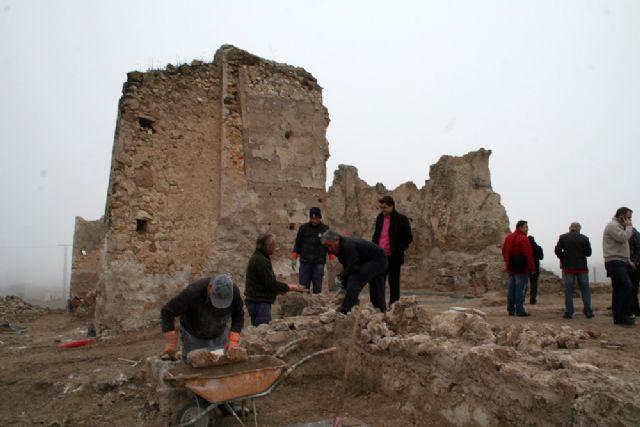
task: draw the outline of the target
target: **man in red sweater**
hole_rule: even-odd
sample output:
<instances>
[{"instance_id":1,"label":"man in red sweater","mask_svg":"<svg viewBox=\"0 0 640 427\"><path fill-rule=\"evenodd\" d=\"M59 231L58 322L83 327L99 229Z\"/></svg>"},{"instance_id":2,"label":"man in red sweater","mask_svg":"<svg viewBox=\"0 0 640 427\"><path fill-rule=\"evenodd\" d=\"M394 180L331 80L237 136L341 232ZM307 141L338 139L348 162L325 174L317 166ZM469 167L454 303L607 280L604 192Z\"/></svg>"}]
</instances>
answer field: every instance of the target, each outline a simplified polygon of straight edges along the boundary
<instances>
[{"instance_id":1,"label":"man in red sweater","mask_svg":"<svg viewBox=\"0 0 640 427\"><path fill-rule=\"evenodd\" d=\"M527 316L531 315L524 309L525 292L528 281L528 275L536 272L531 245L527 237L528 231L528 225L527 221L521 220L516 223L516 229L506 237L502 248L502 252L508 274L507 286L508 290L507 310L509 315Z\"/></svg>"}]
</instances>

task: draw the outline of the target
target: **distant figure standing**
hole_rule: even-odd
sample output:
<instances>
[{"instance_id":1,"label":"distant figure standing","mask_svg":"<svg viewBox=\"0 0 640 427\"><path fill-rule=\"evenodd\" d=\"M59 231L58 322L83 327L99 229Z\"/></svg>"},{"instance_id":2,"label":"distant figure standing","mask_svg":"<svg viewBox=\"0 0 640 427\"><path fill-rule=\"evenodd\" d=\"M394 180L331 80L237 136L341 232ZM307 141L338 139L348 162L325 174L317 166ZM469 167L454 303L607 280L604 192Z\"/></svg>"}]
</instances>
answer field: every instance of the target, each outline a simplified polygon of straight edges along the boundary
<instances>
[{"instance_id":1,"label":"distant figure standing","mask_svg":"<svg viewBox=\"0 0 640 427\"><path fill-rule=\"evenodd\" d=\"M407 217L399 213L395 208L395 203L393 198L389 196L385 196L378 200L381 213L377 215L372 241L381 247L387 257L388 267L385 278L388 277L390 295L389 306L398 300L400 296L400 274L401 266L404 262L404 252L407 250L413 239L410 223Z\"/></svg>"},{"instance_id":2,"label":"distant figure standing","mask_svg":"<svg viewBox=\"0 0 640 427\"><path fill-rule=\"evenodd\" d=\"M640 309L638 297L638 293L640 280L640 234L634 226L632 229L632 236L629 241L630 251L630 259L631 263L629 266L629 274L633 285L632 306L632 313L636 316L640 316Z\"/></svg>"},{"instance_id":3,"label":"distant figure standing","mask_svg":"<svg viewBox=\"0 0 640 427\"><path fill-rule=\"evenodd\" d=\"M295 268L295 260L300 259L299 274L299 283L308 290L313 282L313 293L317 294L321 293L324 274L324 269L327 256L327 250L320 241L320 235L330 228L322 222L322 214L320 208L316 207L311 207L309 214L309 222L302 224L298 230L292 253L292 259Z\"/></svg>"},{"instance_id":4,"label":"distant figure standing","mask_svg":"<svg viewBox=\"0 0 640 427\"><path fill-rule=\"evenodd\" d=\"M594 317L591 306L588 272L587 257L591 256L592 250L588 237L580 233L581 225L577 222L572 222L569 228L569 233L561 234L555 248L555 254L559 258L562 271L565 289L565 312L563 317L570 320L574 314L573 295L574 285L577 279L580 288L583 304L583 311L586 318L590 318Z\"/></svg>"},{"instance_id":5,"label":"distant figure standing","mask_svg":"<svg viewBox=\"0 0 640 427\"><path fill-rule=\"evenodd\" d=\"M508 274L507 289L508 287L507 308L509 315L526 316L531 315L524 309L525 292L528 280L528 275L536 272L531 245L527 237L528 231L528 225L527 221L519 220L516 225L516 229L506 237L502 248L502 252Z\"/></svg>"},{"instance_id":6,"label":"distant figure standing","mask_svg":"<svg viewBox=\"0 0 640 427\"><path fill-rule=\"evenodd\" d=\"M534 260L535 268L535 272L529 274L530 292L530 304L534 306L537 302L538 286L540 271L540 262L544 257L543 248L536 243L534 236L528 236L528 238L532 248L532 252Z\"/></svg>"},{"instance_id":7,"label":"distant figure standing","mask_svg":"<svg viewBox=\"0 0 640 427\"><path fill-rule=\"evenodd\" d=\"M612 303L614 324L626 326L631 326L635 324L635 319L631 312L631 303L633 288L629 275L628 269L630 261L630 255L629 240L632 236L632 210L622 206L616 212L615 216L605 227L603 235L603 252L607 274L611 279L613 289L612 296Z\"/></svg>"}]
</instances>

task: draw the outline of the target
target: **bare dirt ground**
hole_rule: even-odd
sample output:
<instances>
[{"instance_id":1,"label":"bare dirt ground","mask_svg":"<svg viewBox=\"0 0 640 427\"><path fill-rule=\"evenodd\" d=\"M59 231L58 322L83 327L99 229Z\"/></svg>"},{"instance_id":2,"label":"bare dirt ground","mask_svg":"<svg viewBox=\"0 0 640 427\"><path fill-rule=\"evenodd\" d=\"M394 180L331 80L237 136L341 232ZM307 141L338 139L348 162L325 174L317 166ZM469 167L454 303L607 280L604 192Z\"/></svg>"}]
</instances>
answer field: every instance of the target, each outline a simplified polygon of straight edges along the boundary
<instances>
[{"instance_id":1,"label":"bare dirt ground","mask_svg":"<svg viewBox=\"0 0 640 427\"><path fill-rule=\"evenodd\" d=\"M57 348L61 342L86 338L89 319L72 315L60 310L44 310L24 313L2 312L2 321L27 327L25 332L13 332L4 327L0 333L0 426L166 426L170 420L160 409L153 387L148 381L146 358L159 354L163 346L163 339L158 326L112 337L100 337L96 343L73 349ZM433 316L451 307L472 307L484 311L489 324L503 327L515 323L545 323L556 326L566 325L587 331L594 338L583 345L601 356L602 363L629 381L638 382L640 358L640 326L630 328L614 326L608 309L611 296L606 286L597 289L592 298L596 317L586 320L581 313L582 304L579 298L575 299L576 313L573 319L563 319L564 304L562 294L542 289L536 306L528 306L531 318L507 317L504 295L491 292L480 298L468 298L418 291L414 292ZM431 425L428 419L417 420L400 410L401 402L358 386L357 378L351 378L348 386L342 383L343 372L336 372L334 376L314 376L313 364L324 362L319 358L309 363L308 367L288 380L272 394L256 401L261 426L282 426L333 418L337 412L358 418L373 426L406 426ZM237 425L231 416L219 418L216 425L221 427Z\"/></svg>"}]
</instances>

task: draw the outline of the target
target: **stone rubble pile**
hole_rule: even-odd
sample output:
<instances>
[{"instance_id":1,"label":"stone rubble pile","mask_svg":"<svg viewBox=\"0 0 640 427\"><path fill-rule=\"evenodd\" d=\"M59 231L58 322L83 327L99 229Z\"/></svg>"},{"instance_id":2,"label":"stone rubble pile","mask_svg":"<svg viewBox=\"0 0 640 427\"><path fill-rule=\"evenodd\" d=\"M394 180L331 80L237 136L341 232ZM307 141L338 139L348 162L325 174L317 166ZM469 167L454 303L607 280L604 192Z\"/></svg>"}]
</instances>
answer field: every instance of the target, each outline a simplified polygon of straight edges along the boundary
<instances>
[{"instance_id":1,"label":"stone rubble pile","mask_svg":"<svg viewBox=\"0 0 640 427\"><path fill-rule=\"evenodd\" d=\"M28 303L16 296L7 296L3 298L0 296L0 321L5 322L12 322L16 320L23 320L36 317L48 311L48 309L46 308L35 306Z\"/></svg>"},{"instance_id":2,"label":"stone rubble pile","mask_svg":"<svg viewBox=\"0 0 640 427\"><path fill-rule=\"evenodd\" d=\"M608 370L608 364L589 348L589 341L599 339L596 333L564 326L556 327L549 324L515 323L506 327L491 326L482 311L456 307L437 314L428 312L428 308L405 296L384 315L367 304L362 304L346 316L327 306L322 313L276 319L271 324L245 328L241 341L251 354L272 353L293 340L305 337L304 348L299 355L330 346L337 346L337 351L322 362L311 364L307 374L342 376L351 340L354 322L358 321L352 372L349 388L385 394L398 403L398 409L419 419L428 416L443 424L492 426L507 425L633 425L640 417L640 384L622 376L616 370ZM282 307L294 307L297 312L319 312L322 299L308 295L284 295Z\"/></svg>"}]
</instances>

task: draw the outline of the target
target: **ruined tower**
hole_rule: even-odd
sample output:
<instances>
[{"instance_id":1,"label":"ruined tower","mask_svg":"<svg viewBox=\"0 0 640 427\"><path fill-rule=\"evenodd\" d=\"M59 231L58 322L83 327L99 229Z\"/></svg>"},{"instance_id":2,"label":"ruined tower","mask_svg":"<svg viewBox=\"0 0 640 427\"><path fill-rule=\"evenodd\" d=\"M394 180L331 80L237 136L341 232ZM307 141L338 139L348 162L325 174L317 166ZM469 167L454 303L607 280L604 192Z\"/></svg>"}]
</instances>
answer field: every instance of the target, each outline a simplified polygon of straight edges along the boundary
<instances>
[{"instance_id":1,"label":"ruined tower","mask_svg":"<svg viewBox=\"0 0 640 427\"><path fill-rule=\"evenodd\" d=\"M97 326L102 329L136 328L158 319L160 306L191 280L218 272L230 272L237 283L243 285L246 265L258 234L267 230L276 234L281 251L288 251L295 234L295 224L305 222L310 205L325 207L326 161L329 157L326 130L329 122L328 113L322 102L322 89L312 75L303 69L264 60L232 46L225 45L218 50L212 63L194 62L161 70L129 73L119 104L105 214L101 227L77 218L76 234L92 245L74 244L72 292L87 294L94 279L97 296L95 315ZM98 277L87 278L86 272L96 259L100 259Z\"/></svg>"}]
</instances>

